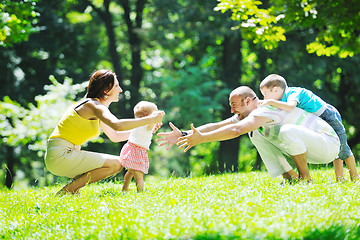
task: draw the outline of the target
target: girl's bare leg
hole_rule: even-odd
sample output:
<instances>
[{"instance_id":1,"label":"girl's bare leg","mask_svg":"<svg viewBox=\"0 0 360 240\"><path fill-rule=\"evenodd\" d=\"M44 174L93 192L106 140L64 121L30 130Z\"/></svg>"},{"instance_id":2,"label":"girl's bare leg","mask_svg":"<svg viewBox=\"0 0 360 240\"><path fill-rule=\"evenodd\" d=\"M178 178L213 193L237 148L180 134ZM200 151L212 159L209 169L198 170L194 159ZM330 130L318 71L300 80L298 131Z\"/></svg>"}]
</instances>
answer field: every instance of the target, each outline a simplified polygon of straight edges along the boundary
<instances>
[{"instance_id":1,"label":"girl's bare leg","mask_svg":"<svg viewBox=\"0 0 360 240\"><path fill-rule=\"evenodd\" d=\"M132 174L134 176L137 188L137 190L138 192L142 192L144 188L143 172L135 170L129 170Z\"/></svg>"},{"instance_id":2,"label":"girl's bare leg","mask_svg":"<svg viewBox=\"0 0 360 240\"><path fill-rule=\"evenodd\" d=\"M133 174L129 171L127 171L124 177L123 188L122 186L122 191L128 191L128 188L133 177Z\"/></svg>"},{"instance_id":3,"label":"girl's bare leg","mask_svg":"<svg viewBox=\"0 0 360 240\"><path fill-rule=\"evenodd\" d=\"M83 174L78 178L66 185L56 194L61 195L68 193L73 194L77 193L80 188L88 184L104 179L113 175L119 172L123 169L123 167L120 162L120 158L115 157L111 159L107 159L102 167L100 168L95 169Z\"/></svg>"}]
</instances>

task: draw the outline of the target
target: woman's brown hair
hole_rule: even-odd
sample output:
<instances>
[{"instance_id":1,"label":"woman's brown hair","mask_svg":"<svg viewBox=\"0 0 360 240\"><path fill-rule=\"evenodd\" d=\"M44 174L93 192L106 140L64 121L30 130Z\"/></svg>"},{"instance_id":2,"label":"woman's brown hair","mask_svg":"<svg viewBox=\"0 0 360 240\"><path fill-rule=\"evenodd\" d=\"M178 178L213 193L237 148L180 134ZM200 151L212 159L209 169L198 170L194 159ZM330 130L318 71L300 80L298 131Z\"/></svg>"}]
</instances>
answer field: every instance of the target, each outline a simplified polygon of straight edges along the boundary
<instances>
[{"instance_id":1,"label":"woman's brown hair","mask_svg":"<svg viewBox=\"0 0 360 240\"><path fill-rule=\"evenodd\" d=\"M102 70L95 71L90 77L89 85L88 86L87 91L86 98L103 98L106 94L109 91L113 88L116 76L114 72L107 70L102 69Z\"/></svg>"}]
</instances>

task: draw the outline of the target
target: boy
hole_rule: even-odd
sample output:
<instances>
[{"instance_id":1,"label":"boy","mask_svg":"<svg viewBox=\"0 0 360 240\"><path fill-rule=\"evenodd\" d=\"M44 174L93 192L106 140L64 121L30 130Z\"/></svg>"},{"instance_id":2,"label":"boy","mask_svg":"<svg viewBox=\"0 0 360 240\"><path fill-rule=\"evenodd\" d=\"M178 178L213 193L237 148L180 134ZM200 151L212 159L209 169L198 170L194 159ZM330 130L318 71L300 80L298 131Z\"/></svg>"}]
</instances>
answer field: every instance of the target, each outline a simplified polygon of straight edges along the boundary
<instances>
[{"instance_id":1,"label":"boy","mask_svg":"<svg viewBox=\"0 0 360 240\"><path fill-rule=\"evenodd\" d=\"M343 164L342 159L346 164L349 169L350 177L353 182L360 178L356 168L355 159L351 150L347 143L347 138L344 126L343 126L340 114L336 108L322 100L321 98L314 94L309 90L298 87L288 87L286 81L282 76L275 74L271 74L262 81L260 85L260 90L264 97L264 100L259 103L263 105L270 105L287 111L291 111L296 107L300 108L308 112L315 114L327 122L334 129L340 140L340 146L339 159L334 160L334 167L337 181L344 179L343 168Z\"/></svg>"}]
</instances>

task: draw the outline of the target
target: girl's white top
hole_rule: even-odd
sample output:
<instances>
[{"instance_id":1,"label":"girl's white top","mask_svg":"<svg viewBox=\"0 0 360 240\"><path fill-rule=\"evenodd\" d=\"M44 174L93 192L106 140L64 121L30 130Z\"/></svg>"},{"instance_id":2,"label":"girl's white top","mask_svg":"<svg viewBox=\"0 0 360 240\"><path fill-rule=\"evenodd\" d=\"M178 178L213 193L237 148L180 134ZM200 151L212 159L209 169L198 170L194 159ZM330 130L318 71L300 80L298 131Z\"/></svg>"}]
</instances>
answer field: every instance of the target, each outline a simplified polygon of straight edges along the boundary
<instances>
[{"instance_id":1,"label":"girl's white top","mask_svg":"<svg viewBox=\"0 0 360 240\"><path fill-rule=\"evenodd\" d=\"M153 129L149 130L147 130L147 125L145 125L131 130L130 137L129 135L128 141L136 145L144 148L148 150L150 150L149 149L151 142L153 133Z\"/></svg>"}]
</instances>

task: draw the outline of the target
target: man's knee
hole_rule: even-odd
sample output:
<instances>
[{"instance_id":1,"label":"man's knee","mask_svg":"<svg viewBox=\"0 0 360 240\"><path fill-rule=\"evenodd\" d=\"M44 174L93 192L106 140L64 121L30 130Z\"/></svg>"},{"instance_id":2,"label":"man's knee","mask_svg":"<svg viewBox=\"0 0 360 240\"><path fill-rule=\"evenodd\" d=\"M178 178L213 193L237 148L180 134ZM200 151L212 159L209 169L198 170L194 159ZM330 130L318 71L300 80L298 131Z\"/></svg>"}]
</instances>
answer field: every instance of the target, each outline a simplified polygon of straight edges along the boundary
<instances>
[{"instance_id":1,"label":"man's knee","mask_svg":"<svg viewBox=\"0 0 360 240\"><path fill-rule=\"evenodd\" d=\"M286 142L290 142L295 140L297 135L297 129L293 126L295 125L288 124L282 125L279 131L279 136L278 136L281 141Z\"/></svg>"},{"instance_id":2,"label":"man's knee","mask_svg":"<svg viewBox=\"0 0 360 240\"><path fill-rule=\"evenodd\" d=\"M301 133L302 129L298 128L300 127L295 125L289 124L285 124L280 128L279 133L279 139L285 148L288 154L291 155L296 155L304 153L307 151L306 145L304 141L301 137L302 135Z\"/></svg>"}]
</instances>

